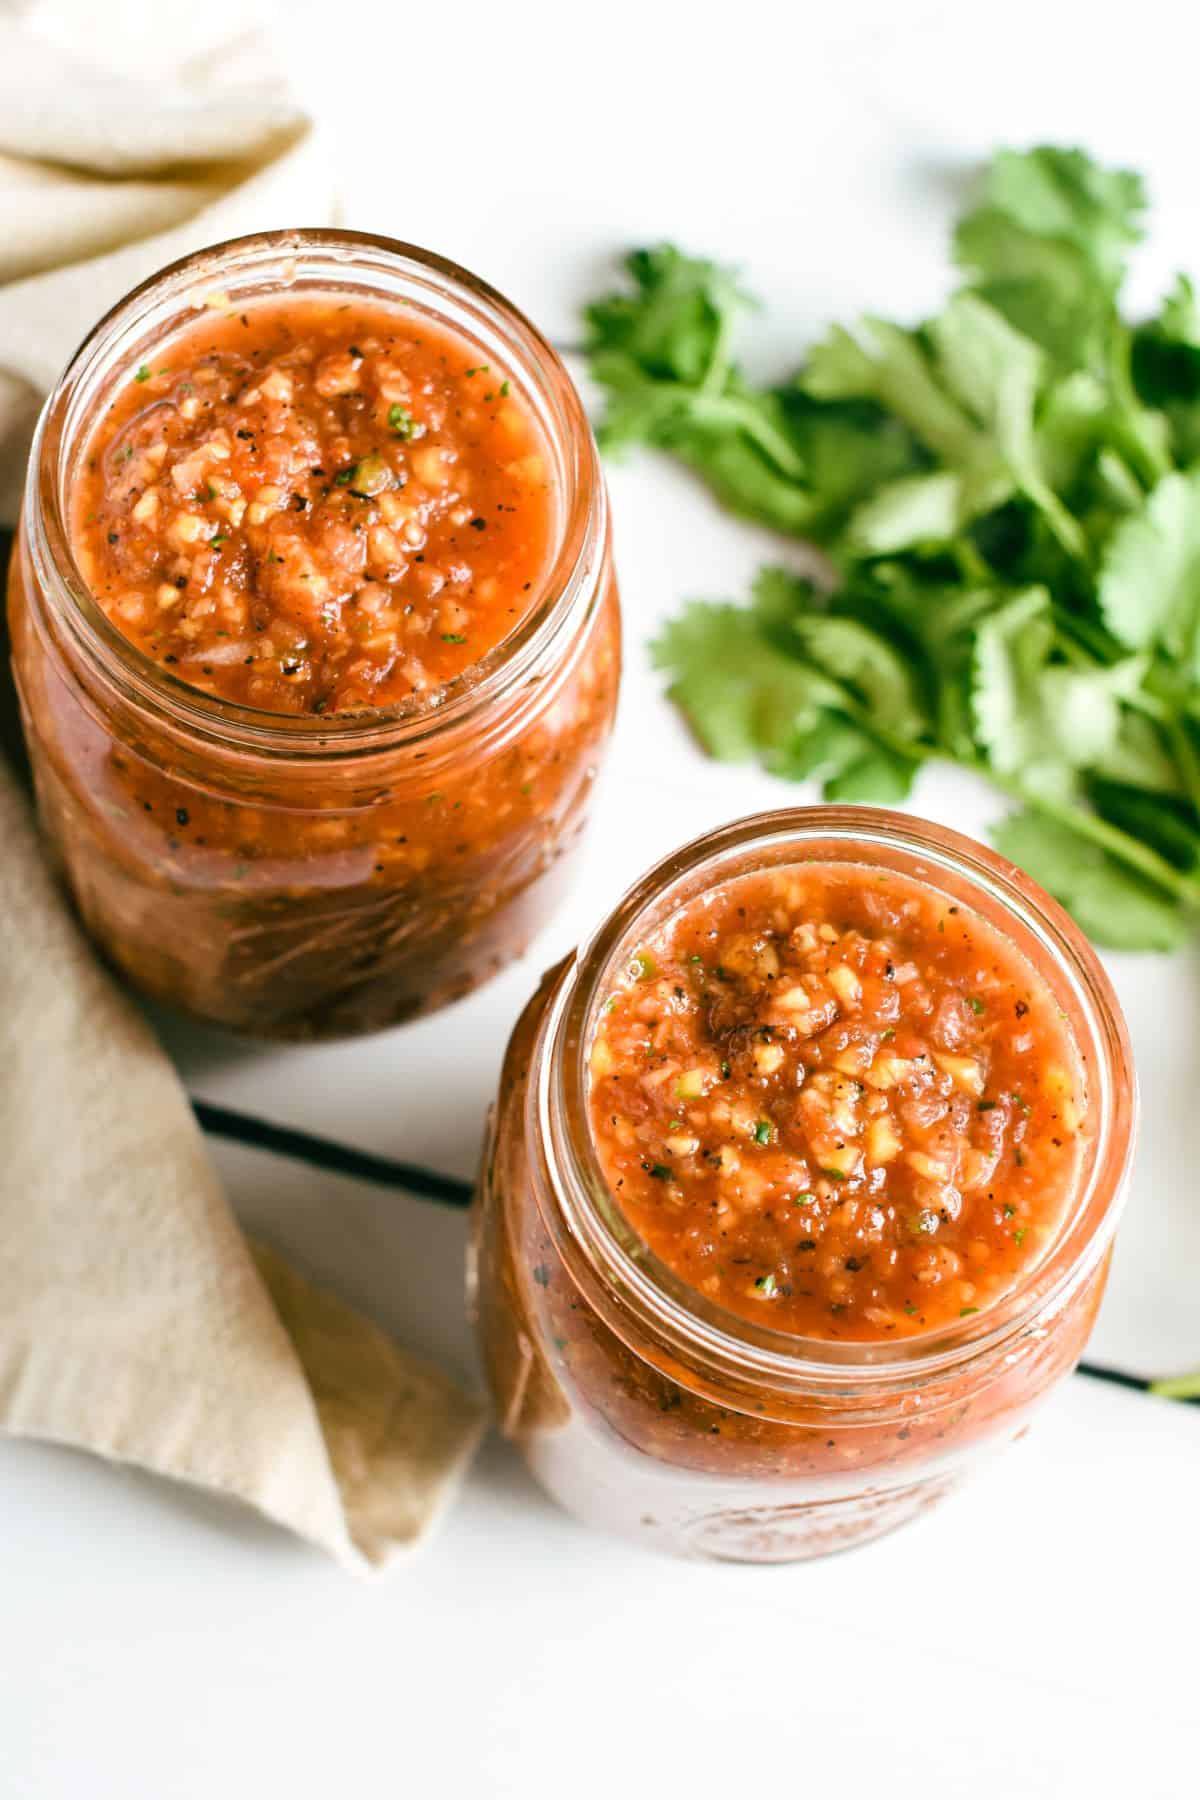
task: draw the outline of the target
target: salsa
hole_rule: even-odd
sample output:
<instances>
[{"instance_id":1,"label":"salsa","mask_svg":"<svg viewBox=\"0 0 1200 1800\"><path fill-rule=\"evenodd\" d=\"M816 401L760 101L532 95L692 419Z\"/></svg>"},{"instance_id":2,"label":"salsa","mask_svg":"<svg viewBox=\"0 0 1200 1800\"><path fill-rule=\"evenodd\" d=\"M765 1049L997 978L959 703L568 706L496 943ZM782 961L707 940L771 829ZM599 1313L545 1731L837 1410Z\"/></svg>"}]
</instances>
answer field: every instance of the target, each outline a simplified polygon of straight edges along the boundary
<instances>
[{"instance_id":1,"label":"salsa","mask_svg":"<svg viewBox=\"0 0 1200 1800\"><path fill-rule=\"evenodd\" d=\"M529 607L550 562L557 521L546 445L529 401L510 372L480 355L476 345L413 310L330 296L211 306L129 372L87 445L73 500L73 549L81 575L111 622L146 654L191 685L234 702L271 712L321 714L385 706L435 692L507 637Z\"/></svg>"},{"instance_id":2,"label":"salsa","mask_svg":"<svg viewBox=\"0 0 1200 1800\"><path fill-rule=\"evenodd\" d=\"M1127 1036L1103 969L1072 923L999 857L932 824L866 809L814 807L744 820L669 856L629 893L583 951L549 973L512 1034L481 1169L471 1268L481 1346L500 1421L549 1491L578 1516L679 1553L771 1562L819 1555L882 1534L939 1500L990 1450L1015 1437L1078 1358L1100 1302L1131 1149L1135 1097Z\"/></svg>"},{"instance_id":3,"label":"salsa","mask_svg":"<svg viewBox=\"0 0 1200 1800\"><path fill-rule=\"evenodd\" d=\"M604 1001L590 1054L590 1123L603 1174L630 1223L669 1267L718 1306L783 1331L813 1338L870 1341L925 1333L982 1310L1008 1292L1052 1243L1074 1189L1086 1102L1078 1056L1054 995L1021 953L978 913L900 873L841 863L799 865L736 877L681 909L642 943Z\"/></svg>"},{"instance_id":4,"label":"salsa","mask_svg":"<svg viewBox=\"0 0 1200 1800\"><path fill-rule=\"evenodd\" d=\"M95 327L49 400L9 578L13 655L43 829L84 923L112 963L153 998L239 1030L281 1038L337 1037L388 1026L462 997L526 949L568 884L616 707L621 627L603 479L583 407L556 355L502 298L433 256L353 234L308 232L239 239L165 271ZM77 602L81 575L115 632Z\"/></svg>"}]
</instances>

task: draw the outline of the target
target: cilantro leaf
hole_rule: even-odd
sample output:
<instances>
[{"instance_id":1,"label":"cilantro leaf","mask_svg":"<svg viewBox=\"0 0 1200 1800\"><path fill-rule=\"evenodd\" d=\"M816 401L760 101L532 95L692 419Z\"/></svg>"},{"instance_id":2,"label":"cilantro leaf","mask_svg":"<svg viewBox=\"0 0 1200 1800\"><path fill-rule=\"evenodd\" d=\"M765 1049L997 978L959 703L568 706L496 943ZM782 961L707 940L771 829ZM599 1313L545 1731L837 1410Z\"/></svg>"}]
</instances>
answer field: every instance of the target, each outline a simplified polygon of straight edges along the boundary
<instances>
[{"instance_id":1,"label":"cilantro leaf","mask_svg":"<svg viewBox=\"0 0 1200 1800\"><path fill-rule=\"evenodd\" d=\"M1071 912L1084 931L1098 943L1117 949L1166 951L1176 949L1190 937L1192 923L1176 902L1092 842L1072 832L1060 819L1050 819L1028 811L1012 815L995 828L992 835L1000 851L1028 872Z\"/></svg>"},{"instance_id":2,"label":"cilantro leaf","mask_svg":"<svg viewBox=\"0 0 1200 1800\"><path fill-rule=\"evenodd\" d=\"M994 308L972 293L960 293L928 326L947 384L988 430L989 438L1013 482L1042 512L1051 530L1070 554L1083 556L1087 549L1080 527L1049 486L1040 466L1034 428L1034 408L1043 372L1042 356L1035 344L1014 329Z\"/></svg>"},{"instance_id":3,"label":"cilantro leaf","mask_svg":"<svg viewBox=\"0 0 1200 1800\"><path fill-rule=\"evenodd\" d=\"M733 605L693 602L666 628L651 648L655 665L670 675L669 695L681 706L701 743L718 760L736 762L762 757L768 767L787 758L817 727L834 692L803 665L785 655L766 639L752 613Z\"/></svg>"},{"instance_id":4,"label":"cilantro leaf","mask_svg":"<svg viewBox=\"0 0 1200 1800\"><path fill-rule=\"evenodd\" d=\"M1185 465L1200 458L1200 311L1192 282L1181 274L1163 303L1158 317L1132 335L1131 376L1139 398L1148 406L1163 408L1176 460Z\"/></svg>"},{"instance_id":5,"label":"cilantro leaf","mask_svg":"<svg viewBox=\"0 0 1200 1800\"><path fill-rule=\"evenodd\" d=\"M633 293L614 293L589 305L586 315L595 348L624 355L635 367L658 379L692 386L711 379L727 352L733 326L741 314L753 305L732 272L713 262L683 255L677 248L666 244L631 252L624 263L633 285Z\"/></svg>"},{"instance_id":6,"label":"cilantro leaf","mask_svg":"<svg viewBox=\"0 0 1200 1800\"><path fill-rule=\"evenodd\" d=\"M1003 775L1021 775L1028 790L1069 791L1075 771L1093 765L1115 749L1122 725L1122 702L1136 695L1146 667L1141 658L1126 658L1107 668L1057 656L1059 644L1048 591L1038 588L1014 596L979 625L974 644L972 706L977 738L994 768Z\"/></svg>"},{"instance_id":7,"label":"cilantro leaf","mask_svg":"<svg viewBox=\"0 0 1200 1800\"><path fill-rule=\"evenodd\" d=\"M919 758L888 742L864 723L867 693L889 694L888 716L910 717L906 674L881 641L846 644L838 669L848 679L840 680L805 656L804 629L815 622L802 613L790 617L791 606L804 603L808 586L780 571L765 571L758 584L759 611L693 602L652 646L655 663L672 677L668 692L684 712L703 745L721 761L757 759L771 772L792 780L820 779L827 799L893 801L907 796ZM795 654L780 646L789 625L796 627ZM828 630L852 629L846 621L818 620Z\"/></svg>"},{"instance_id":8,"label":"cilantro leaf","mask_svg":"<svg viewBox=\"0 0 1200 1800\"><path fill-rule=\"evenodd\" d=\"M844 546L853 553L865 557L894 554L908 548L944 544L954 537L969 515L961 476L949 470L907 476L882 485L852 513L845 531Z\"/></svg>"},{"instance_id":9,"label":"cilantro leaf","mask_svg":"<svg viewBox=\"0 0 1200 1800\"><path fill-rule=\"evenodd\" d=\"M1106 279L1119 284L1129 250L1140 240L1147 196L1140 175L1125 169L1104 169L1080 149L1040 146L1026 152L1000 150L989 165L984 186L985 202L1036 235L1067 241L1080 251Z\"/></svg>"},{"instance_id":10,"label":"cilantro leaf","mask_svg":"<svg viewBox=\"0 0 1200 1800\"><path fill-rule=\"evenodd\" d=\"M1200 681L1200 469L1187 474L1174 472L1163 477L1138 511L1117 527L1106 549L1099 574L1098 603L1105 624L1117 639L1134 650L1157 646L1182 667L1191 681Z\"/></svg>"},{"instance_id":11,"label":"cilantro leaf","mask_svg":"<svg viewBox=\"0 0 1200 1800\"><path fill-rule=\"evenodd\" d=\"M836 325L811 351L799 381L804 392L819 400L871 400L899 419L925 448L947 462L968 465L991 462L987 441L941 382L927 352L915 334L884 320L866 317L851 330Z\"/></svg>"},{"instance_id":12,"label":"cilantro leaf","mask_svg":"<svg viewBox=\"0 0 1200 1800\"><path fill-rule=\"evenodd\" d=\"M1039 236L996 207L981 206L960 219L954 235L954 259L969 274L974 290L1020 332L1041 347L1061 369L1102 368L1113 309L1111 290L1082 252L1070 242Z\"/></svg>"}]
</instances>

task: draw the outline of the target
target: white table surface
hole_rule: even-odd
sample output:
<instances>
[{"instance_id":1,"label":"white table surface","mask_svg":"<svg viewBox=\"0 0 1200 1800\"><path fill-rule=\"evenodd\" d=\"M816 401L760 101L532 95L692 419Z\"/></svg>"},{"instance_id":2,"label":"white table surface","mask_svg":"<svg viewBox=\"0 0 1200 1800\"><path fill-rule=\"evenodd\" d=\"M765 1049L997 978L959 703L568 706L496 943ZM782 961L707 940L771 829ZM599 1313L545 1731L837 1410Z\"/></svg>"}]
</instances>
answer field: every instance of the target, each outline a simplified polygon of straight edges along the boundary
<instances>
[{"instance_id":1,"label":"white table surface","mask_svg":"<svg viewBox=\"0 0 1200 1800\"><path fill-rule=\"evenodd\" d=\"M509 1450L489 1442L436 1541L385 1583L358 1584L278 1533L191 1495L51 1449L0 1444L0 1796L23 1800L200 1800L410 1793L423 1796L714 1795L757 1785L790 1795L836 1779L846 1796L1177 1798L1199 1790L1200 1412L1075 1378L1054 1399L1030 1436L954 1503L889 1541L820 1565L764 1571L672 1563L586 1533L542 1498ZM825 318L866 306L905 314L935 304L945 285L947 221L971 165L999 141L1076 140L1147 171L1156 221L1134 291L1151 297L1176 261L1200 268L1200 201L1191 149L1197 34L1173 0L1114 10L1053 0L743 4L411 7L361 0L352 8L291 9L290 52L336 128L350 223L433 245L495 280L562 341L577 335L576 309L620 246L667 235L745 264L770 309L754 327L746 358L767 370ZM703 828L804 793L700 758L660 695L643 646L680 596L737 594L763 555L787 559L789 547L721 516L689 479L648 458L611 475L629 650L621 718L575 898L522 965L446 1015L354 1046L265 1050L165 1021L162 1032L194 1094L466 1177L510 1023L541 969L583 933L652 859ZM1145 1127L1132 1200L1090 1358L1151 1374L1200 1363L1200 963L1190 957L1111 959L1138 1047ZM235 1206L404 1337L474 1378L461 1301L462 1215L256 1152L215 1145ZM987 791L950 773L923 781L917 806L960 829L982 832L995 807ZM302 44L310 17L323 34L319 60Z\"/></svg>"}]
</instances>

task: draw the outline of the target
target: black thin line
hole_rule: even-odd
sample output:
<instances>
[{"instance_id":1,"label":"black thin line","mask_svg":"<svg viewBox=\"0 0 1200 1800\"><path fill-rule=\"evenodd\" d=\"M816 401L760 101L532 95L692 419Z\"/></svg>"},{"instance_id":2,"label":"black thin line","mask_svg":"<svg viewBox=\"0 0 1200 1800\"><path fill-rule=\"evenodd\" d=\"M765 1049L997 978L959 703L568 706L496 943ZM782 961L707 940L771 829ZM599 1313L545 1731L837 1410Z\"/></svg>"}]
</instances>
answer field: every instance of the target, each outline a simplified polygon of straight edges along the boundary
<instances>
[{"instance_id":1,"label":"black thin line","mask_svg":"<svg viewBox=\"0 0 1200 1800\"><path fill-rule=\"evenodd\" d=\"M195 1098L191 1101L198 1121L205 1131L241 1144L289 1156L316 1167L388 1187L395 1188L457 1208L467 1207L472 1197L471 1184L416 1165L362 1151L304 1131L273 1123ZM1081 1362L1076 1371L1086 1377L1137 1392L1149 1392L1152 1385L1149 1379L1103 1365ZM1200 1405L1200 1395L1183 1400L1183 1404Z\"/></svg>"},{"instance_id":2,"label":"black thin line","mask_svg":"<svg viewBox=\"0 0 1200 1800\"><path fill-rule=\"evenodd\" d=\"M1140 1392L1152 1392L1153 1383L1150 1379L1106 1366L1082 1362L1077 1367L1077 1373L1096 1380ZM1175 1398L1173 1404L1200 1405L1200 1395Z\"/></svg>"},{"instance_id":3,"label":"black thin line","mask_svg":"<svg viewBox=\"0 0 1200 1800\"><path fill-rule=\"evenodd\" d=\"M408 1163L362 1151L291 1127L282 1126L195 1098L191 1102L198 1122L207 1132L245 1145L289 1156L315 1167L392 1188L398 1188L445 1205L461 1208L468 1206L472 1196L472 1184Z\"/></svg>"}]
</instances>

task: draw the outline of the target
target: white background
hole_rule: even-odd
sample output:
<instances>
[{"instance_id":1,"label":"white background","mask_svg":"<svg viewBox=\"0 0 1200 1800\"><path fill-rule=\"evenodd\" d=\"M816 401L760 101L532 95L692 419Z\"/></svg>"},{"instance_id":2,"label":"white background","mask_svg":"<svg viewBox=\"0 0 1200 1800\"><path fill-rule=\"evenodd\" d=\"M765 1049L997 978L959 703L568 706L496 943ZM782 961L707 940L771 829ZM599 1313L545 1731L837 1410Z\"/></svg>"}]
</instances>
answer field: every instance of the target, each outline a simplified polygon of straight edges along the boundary
<instances>
[{"instance_id":1,"label":"white background","mask_svg":"<svg viewBox=\"0 0 1200 1800\"><path fill-rule=\"evenodd\" d=\"M1183 1800L1200 1786L1196 1629L1200 1591L1200 1412L1073 1379L1026 1441L948 1508L883 1544L816 1566L756 1571L665 1562L586 1533L543 1500L508 1449L489 1443L437 1541L385 1584L357 1584L285 1538L196 1497L50 1449L0 1445L0 1795L9 1800L199 1800L368 1795L543 1797L803 1791L834 1783L848 1796ZM501 286L561 342L578 337L577 303L605 279L617 249L667 235L743 264L768 304L745 349L756 371L782 367L821 321L866 307L907 315L936 304L947 279L947 225L972 169L998 142L1075 141L1147 172L1155 224L1134 290L1148 301L1177 262L1200 270L1194 135L1197 36L1188 4L852 0L810 5L435 5L291 7L287 49L335 128L349 223L427 243ZM595 922L632 878L673 844L732 816L798 797L765 777L704 762L659 694L643 646L680 596L737 594L760 557L789 549L725 517L683 475L647 458L611 473L629 650L623 710L575 900L522 965L448 1015L356 1046L264 1051L163 1023L192 1092L381 1152L468 1176L509 1026L539 971ZM1200 1363L1200 1057L1197 959L1112 959L1136 1041L1146 1112L1136 1184L1091 1358L1155 1374ZM461 1304L462 1217L246 1151L217 1148L237 1208L419 1347L473 1375ZM966 778L930 776L919 789L921 810L982 833L994 802Z\"/></svg>"}]
</instances>

